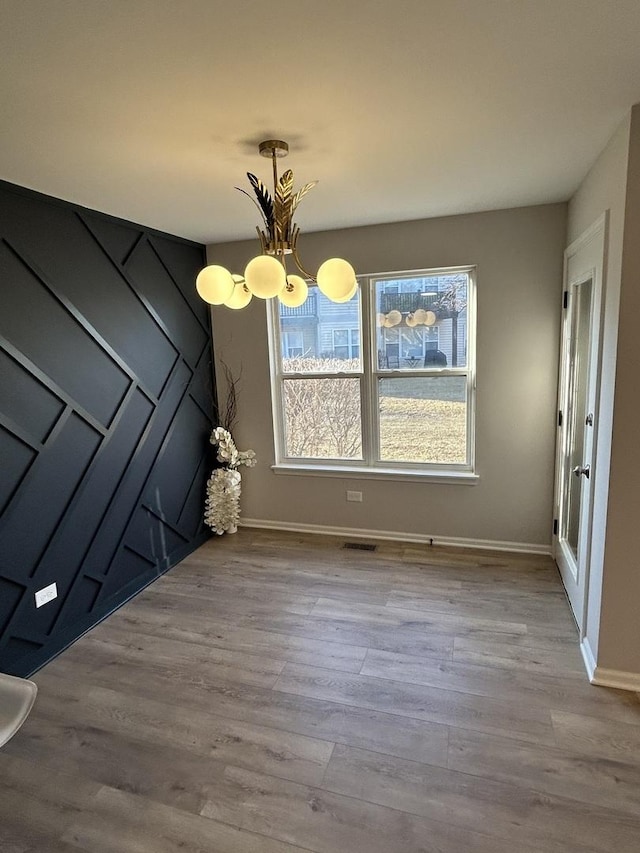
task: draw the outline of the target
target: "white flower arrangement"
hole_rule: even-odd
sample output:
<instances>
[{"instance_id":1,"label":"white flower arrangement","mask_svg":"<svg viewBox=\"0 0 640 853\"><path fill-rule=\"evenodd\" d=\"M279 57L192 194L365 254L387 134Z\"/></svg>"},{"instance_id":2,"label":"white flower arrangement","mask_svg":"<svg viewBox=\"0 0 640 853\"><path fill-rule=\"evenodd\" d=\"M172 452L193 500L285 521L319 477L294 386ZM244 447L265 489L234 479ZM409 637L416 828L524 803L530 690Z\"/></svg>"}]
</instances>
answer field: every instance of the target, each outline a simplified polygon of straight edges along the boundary
<instances>
[{"instance_id":1,"label":"white flower arrangement","mask_svg":"<svg viewBox=\"0 0 640 853\"><path fill-rule=\"evenodd\" d=\"M217 458L222 467L214 470L207 483L207 496L205 502L204 521L217 535L236 532L240 511L239 505L241 490L241 475L237 468L241 466L254 467L257 463L254 450L238 451L230 432L222 427L215 427L210 438L211 444L218 446Z\"/></svg>"},{"instance_id":2,"label":"white flower arrangement","mask_svg":"<svg viewBox=\"0 0 640 853\"><path fill-rule=\"evenodd\" d=\"M214 445L218 444L217 459L225 468L232 469L236 469L243 464L249 467L254 467L257 463L254 450L238 451L234 441L229 431L220 426L214 429L210 438L210 443Z\"/></svg>"},{"instance_id":3,"label":"white flower arrangement","mask_svg":"<svg viewBox=\"0 0 640 853\"><path fill-rule=\"evenodd\" d=\"M205 503L204 521L218 536L226 532L236 532L239 515L240 484L241 476L237 470L220 468L213 471L207 483L207 496Z\"/></svg>"}]
</instances>

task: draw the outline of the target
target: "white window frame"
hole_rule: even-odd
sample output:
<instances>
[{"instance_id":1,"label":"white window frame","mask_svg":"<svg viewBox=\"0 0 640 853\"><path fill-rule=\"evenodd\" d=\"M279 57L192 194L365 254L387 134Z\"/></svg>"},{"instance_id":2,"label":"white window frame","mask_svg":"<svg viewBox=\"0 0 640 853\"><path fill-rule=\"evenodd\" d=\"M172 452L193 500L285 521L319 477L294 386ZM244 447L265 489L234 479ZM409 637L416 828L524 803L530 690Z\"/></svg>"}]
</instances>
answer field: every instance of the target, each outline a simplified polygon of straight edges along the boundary
<instances>
[{"instance_id":1,"label":"white window frame","mask_svg":"<svg viewBox=\"0 0 640 853\"><path fill-rule=\"evenodd\" d=\"M476 321L476 266L461 266L358 276L360 321L360 371L298 374L281 371L281 337L278 300L270 300L267 313L271 376L272 406L276 458L272 468L276 473L405 480L421 478L436 482L472 484L478 480L475 462L476 371L475 367ZM466 365L462 367L428 367L382 368L378 367L375 291L376 283L404 278L451 275L464 272L469 277L466 312ZM466 412L467 462L444 464L413 462L379 461L379 408L378 399L379 377L462 376L466 377ZM323 459L285 456L285 424L282 389L286 379L343 378L359 379L360 386L363 460Z\"/></svg>"}]
</instances>

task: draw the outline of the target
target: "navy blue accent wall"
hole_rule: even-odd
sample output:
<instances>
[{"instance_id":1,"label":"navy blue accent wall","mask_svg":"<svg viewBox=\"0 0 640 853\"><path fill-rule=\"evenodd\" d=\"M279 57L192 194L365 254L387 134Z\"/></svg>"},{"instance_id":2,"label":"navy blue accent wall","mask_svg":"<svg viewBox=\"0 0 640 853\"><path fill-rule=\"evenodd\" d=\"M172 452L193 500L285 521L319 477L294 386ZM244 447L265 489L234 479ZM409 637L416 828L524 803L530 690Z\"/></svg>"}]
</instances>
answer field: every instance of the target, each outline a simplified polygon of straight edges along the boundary
<instances>
[{"instance_id":1,"label":"navy blue accent wall","mask_svg":"<svg viewBox=\"0 0 640 853\"><path fill-rule=\"evenodd\" d=\"M194 291L195 274L206 263L203 246L0 182L0 671L27 676L130 597L201 544L209 536L201 518L210 459L208 439L215 413L209 312ZM36 610L34 592L56 582L58 598Z\"/></svg>"}]
</instances>

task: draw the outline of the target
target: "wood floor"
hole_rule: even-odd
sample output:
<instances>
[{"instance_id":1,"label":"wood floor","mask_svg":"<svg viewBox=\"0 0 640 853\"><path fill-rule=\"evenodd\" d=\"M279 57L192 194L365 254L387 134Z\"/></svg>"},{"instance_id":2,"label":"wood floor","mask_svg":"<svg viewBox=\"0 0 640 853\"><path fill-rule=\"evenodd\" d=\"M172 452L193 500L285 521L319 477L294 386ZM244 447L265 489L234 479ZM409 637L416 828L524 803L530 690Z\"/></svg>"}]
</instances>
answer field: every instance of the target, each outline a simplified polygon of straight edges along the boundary
<instances>
[{"instance_id":1,"label":"wood floor","mask_svg":"<svg viewBox=\"0 0 640 853\"><path fill-rule=\"evenodd\" d=\"M337 539L245 530L211 541L34 676L41 690L34 711L18 735L0 752L0 852L7 853L279 853L302 850L335 853L625 853L640 852L640 704L636 694L589 686L580 658L575 630L553 562L547 558L380 543L375 553L343 549Z\"/></svg>"}]
</instances>

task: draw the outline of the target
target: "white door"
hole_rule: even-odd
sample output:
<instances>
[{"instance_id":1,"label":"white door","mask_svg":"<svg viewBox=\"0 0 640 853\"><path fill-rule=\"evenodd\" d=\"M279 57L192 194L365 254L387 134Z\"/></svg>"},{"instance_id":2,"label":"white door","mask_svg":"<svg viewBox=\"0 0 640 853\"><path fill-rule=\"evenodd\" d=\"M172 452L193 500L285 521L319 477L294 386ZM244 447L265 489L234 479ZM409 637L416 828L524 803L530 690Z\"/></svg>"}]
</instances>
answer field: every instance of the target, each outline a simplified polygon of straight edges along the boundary
<instances>
[{"instance_id":1,"label":"white door","mask_svg":"<svg viewBox=\"0 0 640 853\"><path fill-rule=\"evenodd\" d=\"M554 531L554 553L581 636L584 630L589 574L593 484L597 473L594 466L600 363L600 336L603 270L606 220L604 216L565 251L565 268L558 422L557 460Z\"/></svg>"}]
</instances>

